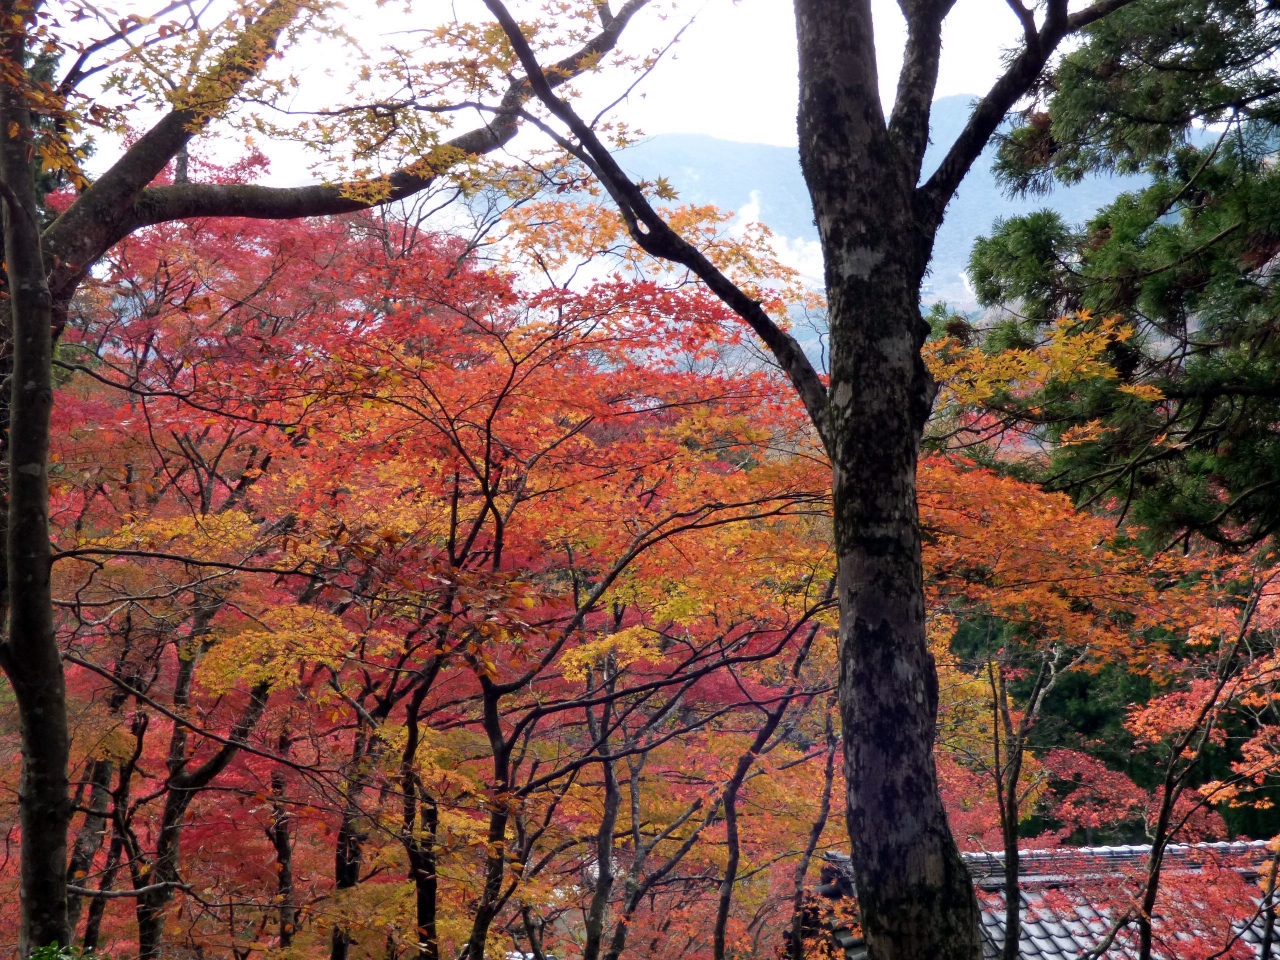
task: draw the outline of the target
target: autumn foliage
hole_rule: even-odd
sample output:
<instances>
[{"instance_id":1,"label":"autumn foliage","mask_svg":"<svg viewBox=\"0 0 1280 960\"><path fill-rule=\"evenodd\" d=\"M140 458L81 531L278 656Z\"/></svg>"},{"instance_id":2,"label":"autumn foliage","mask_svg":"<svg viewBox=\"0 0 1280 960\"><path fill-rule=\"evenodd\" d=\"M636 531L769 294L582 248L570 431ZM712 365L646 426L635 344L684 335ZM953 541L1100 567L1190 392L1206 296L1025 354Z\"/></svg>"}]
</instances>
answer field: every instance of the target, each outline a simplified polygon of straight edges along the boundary
<instances>
[{"instance_id":1,"label":"autumn foliage","mask_svg":"<svg viewBox=\"0 0 1280 960\"><path fill-rule=\"evenodd\" d=\"M717 937L739 956L774 956L811 901L815 853L848 844L840 824L836 645L828 464L802 414L717 299L624 246L618 223L555 203L517 208L493 250L429 228L410 211L273 225L241 220L183 221L147 229L116 247L78 299L61 338L52 479L59 639L69 668L75 795L70 909L84 948L149 959L167 952L333 957L553 956L710 956ZM1238 645L1273 628L1274 594L1261 587L1242 627L1241 584L1265 582L1255 569L1194 556L1152 558L1119 537L1109 520L955 454L925 457L919 475L931 628L940 674L939 772L956 836L965 849L1001 848L1003 815L1053 846L1096 830L1152 831L1165 804L1168 842L1225 836L1217 805L1259 803L1275 771L1276 725L1254 722L1224 776L1141 786L1066 738L1043 738L1033 680L1121 668L1159 691L1125 720L1135 747L1184 765L1188 750L1227 745L1224 715L1271 708L1275 659ZM713 210L674 215L775 309L818 304L769 260L767 236L734 234ZM1096 362L1089 344L1069 344L1023 372ZM4 701L3 781L14 785L19 761L8 701ZM0 898L15 898L16 872L0 867ZM5 828L16 831L12 790L0 806ZM252 176L253 162L212 176Z\"/></svg>"}]
</instances>

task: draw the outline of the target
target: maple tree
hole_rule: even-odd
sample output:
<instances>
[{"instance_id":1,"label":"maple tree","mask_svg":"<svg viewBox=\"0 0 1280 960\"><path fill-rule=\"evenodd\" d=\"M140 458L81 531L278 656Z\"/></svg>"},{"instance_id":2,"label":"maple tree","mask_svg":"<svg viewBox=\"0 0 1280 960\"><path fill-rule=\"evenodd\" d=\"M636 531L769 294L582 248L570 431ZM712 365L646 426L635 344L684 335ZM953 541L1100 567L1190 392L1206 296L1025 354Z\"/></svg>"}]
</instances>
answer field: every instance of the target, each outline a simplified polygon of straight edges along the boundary
<instances>
[{"instance_id":1,"label":"maple tree","mask_svg":"<svg viewBox=\"0 0 1280 960\"><path fill-rule=\"evenodd\" d=\"M12 323L5 357L13 394L4 410L7 444L6 584L22 584L22 590L3 590L8 630L0 662L16 693L24 736L22 860L27 869L21 892L24 931L20 951L67 940L65 878L59 865L66 861L69 732L66 726L65 682L54 636L49 576L47 459L52 401L52 350L77 289L107 249L140 228L189 216L247 214L277 220L363 209L425 191L447 171L508 142L516 131L518 106L530 95L527 80L509 77L509 59L488 58L480 95L493 94L492 122L446 140L435 126L396 138L412 155L390 177L369 167L369 141L358 136L351 142L361 170L349 182L277 190L245 184L193 183L186 174L187 144L227 118L241 101L270 105L289 82L266 74L269 60L307 30L323 26L326 5L283 0L234 6L230 11L193 10L176 3L120 19L76 1L52 10L35 0L14 0L0 7L4 72L0 117L0 179L5 185L5 264ZM589 3L584 22L601 22L598 30L569 29L549 40L548 49L559 52L556 83L597 66L644 0L634 0L616 13ZM91 183L80 168L85 149L76 139L93 129L133 134L124 153ZM445 77L429 89L472 102L477 89L477 61L468 57L459 77L456 62L433 65ZM45 187L60 179L73 183L78 194L45 225L35 184L40 171ZM144 134L128 130L124 113L110 100L110 91L124 91L126 106L137 106L132 89L161 116ZM357 111L377 146L389 140L373 131L384 112L377 105ZM79 43L69 37L69 25L86 20L103 32ZM156 187L152 181L176 158L179 181ZM449 111L435 100L425 119ZM65 55L70 63L61 73L49 69ZM95 94L93 85L105 76L105 97Z\"/></svg>"},{"instance_id":2,"label":"maple tree","mask_svg":"<svg viewBox=\"0 0 1280 960\"><path fill-rule=\"evenodd\" d=\"M787 770L823 766L805 751L801 705L831 690L830 596L820 459L775 453L802 438L787 406L774 403L769 373L741 363L738 335L719 305L694 289L641 278L529 291L474 263L465 245L390 219L315 222L277 234L238 220L158 227L119 247L77 302L64 335L54 493L63 642L70 644L76 767L86 772L71 882L87 948L135 941L141 956L156 956L165 937L250 951L271 922L279 945L343 956L378 949L387 937L422 957L467 945L478 956L500 928L530 945L560 937L564 874L596 866L594 925L609 956L681 912L657 910L651 897L687 897L685 911L718 930L720 947L743 934L733 899L745 886L716 850L743 867L778 842L740 804L789 809L808 793L786 790ZM614 812L590 835L597 769ZM629 845L632 858L621 892L602 869ZM332 872L300 852L314 845L335 851ZM723 874L711 917L705 914L708 874ZM671 887L672 870L696 860L694 878Z\"/></svg>"},{"instance_id":3,"label":"maple tree","mask_svg":"<svg viewBox=\"0 0 1280 960\"><path fill-rule=\"evenodd\" d=\"M1007 476L1043 465L1036 447L997 409L1094 382L1110 389L1120 378L1109 359L1134 332L1117 317L1099 321L1086 314L1057 321L1040 344L998 350L972 342L967 324L951 322L930 345L929 359L942 387L932 443L961 448L987 462L996 493L968 507L961 487L942 503L982 523L970 533L998 539L1001 563L983 566L964 556L940 586L963 599L970 620L946 625L957 639L942 651L941 672L959 692L944 712L944 747L992 782L985 792L972 776L955 778L955 788L968 791L973 840L1003 846L1005 930L1016 931L1020 820L1037 811L1058 828L1033 843L1052 847L1075 835L1105 831L1149 838L1152 850L1138 871L1121 872L1088 893L1091 909L1106 908L1109 930L1099 931L1100 949L1148 959L1172 941L1207 956L1252 955L1237 930L1259 919L1240 910L1252 901L1231 869L1208 881L1195 872L1164 870L1171 845L1228 836L1222 813L1252 805L1267 808L1271 773L1265 704L1270 704L1274 642L1274 558L1265 548L1237 557L1198 546L1184 555L1144 555L1108 515L1085 517L1062 495L1047 494ZM1067 671L1098 670L1118 664L1153 687L1144 702L1129 703L1123 725L1136 753L1150 761L1156 782L1145 788L1080 748L1064 749L1036 734L1046 696ZM1022 529L1011 518L1060 518L1053 537L1021 544ZM1159 400L1140 386L1119 387L1143 405ZM1231 757L1225 777L1215 775L1215 756ZM1015 941L1005 939L1005 956L1016 956ZM1063 443L1090 442L1083 430ZM1273 880L1263 882L1266 899L1275 891ZM999 509L1009 495L1022 504ZM1030 574L1029 590L1015 578ZM1028 777L1024 757L1037 767Z\"/></svg>"}]
</instances>

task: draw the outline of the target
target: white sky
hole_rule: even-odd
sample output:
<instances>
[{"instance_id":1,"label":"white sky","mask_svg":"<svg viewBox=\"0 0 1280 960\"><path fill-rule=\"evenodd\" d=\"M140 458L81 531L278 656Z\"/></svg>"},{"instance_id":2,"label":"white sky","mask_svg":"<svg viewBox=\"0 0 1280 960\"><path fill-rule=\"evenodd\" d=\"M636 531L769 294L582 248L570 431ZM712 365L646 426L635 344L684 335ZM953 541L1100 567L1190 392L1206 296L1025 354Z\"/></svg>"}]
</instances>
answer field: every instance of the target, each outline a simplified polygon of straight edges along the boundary
<instances>
[{"instance_id":1,"label":"white sky","mask_svg":"<svg viewBox=\"0 0 1280 960\"><path fill-rule=\"evenodd\" d=\"M675 59L661 63L639 92L618 112L647 133L703 133L724 139L783 145L796 144L797 67L792 6L787 0L707 0L703 7L685 4L686 16L696 12L696 19L675 50ZM1020 26L1003 0L960 0L944 25L944 49L936 96L984 93L1000 74L1002 54L1020 38ZM895 0L873 0L882 95L890 103L905 39L905 28ZM673 31L672 20L660 23L642 16L627 29L634 33L628 40L634 47L654 46Z\"/></svg>"},{"instance_id":2,"label":"white sky","mask_svg":"<svg viewBox=\"0 0 1280 960\"><path fill-rule=\"evenodd\" d=\"M788 146L796 144L797 69L793 14L790 0L664 0L663 13L675 3L675 13L664 17L650 7L642 11L624 32L622 49L642 53L664 45L693 16L680 42L612 115L647 134L702 133L723 139ZM1002 54L1017 43L1020 27L1003 0L959 0L944 25L944 48L936 96L984 93L1000 73ZM376 53L384 38L404 45L406 31L456 16L475 20L487 16L477 0L432 0L406 18L394 0L381 7L373 0L345 0L346 12L338 16L370 53ZM289 60L302 83L293 105L303 109L345 100L353 65L344 62L348 50L331 41L313 40L293 50ZM906 32L896 0L873 0L882 96L891 103ZM258 142L273 162L267 181L282 184L312 181L314 156L295 143ZM583 79L587 103L603 94L612 99L631 75L606 70L600 80ZM106 143L90 168L108 163L116 152Z\"/></svg>"}]
</instances>

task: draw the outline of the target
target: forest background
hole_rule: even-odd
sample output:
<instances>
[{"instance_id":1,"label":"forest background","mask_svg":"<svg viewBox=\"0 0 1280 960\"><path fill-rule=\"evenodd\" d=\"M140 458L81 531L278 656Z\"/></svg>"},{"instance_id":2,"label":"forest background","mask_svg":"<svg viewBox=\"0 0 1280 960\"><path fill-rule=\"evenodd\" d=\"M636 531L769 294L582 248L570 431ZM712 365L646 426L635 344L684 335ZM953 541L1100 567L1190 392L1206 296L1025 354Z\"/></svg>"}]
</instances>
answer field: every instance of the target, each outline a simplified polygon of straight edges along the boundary
<instances>
[{"instance_id":1,"label":"forest background","mask_svg":"<svg viewBox=\"0 0 1280 960\"><path fill-rule=\"evenodd\" d=\"M262 110L289 81L263 71L281 35L325 25L324 10L271 6L199 18L185 6L123 20L86 6L30 15L23 36L44 44L15 90L37 103L29 133L4 131L35 192L27 227L44 226L47 251L83 238L66 226L114 173L83 177L92 138L123 137L125 159L147 155L166 120L140 135L134 98L179 106L172 149L138 185L193 211L135 222L90 264L52 254L74 295L54 312L48 478L50 628L66 671L66 758L63 790L65 943L118 955L443 956L772 956L822 950L805 921L817 852L843 848L839 639L829 451L802 404L717 289L645 251L580 152L549 150L525 165L486 160L476 138L442 142L433 99L294 117ZM973 258L995 323L935 311L923 355L938 384L918 475L928 641L938 671L937 777L952 832L964 850L1153 841L1152 868L1109 889L1116 949L1240 952L1232 930L1255 909L1232 870L1200 880L1162 876L1159 854L1171 842L1276 834L1272 401L1269 221L1262 214L1273 141L1239 105L1215 145L1186 144L1173 115L1123 161L1162 175L1079 234L1046 217L1004 222ZM711 208L683 206L662 179L640 186L714 270L780 323L824 329L826 301L780 260L767 232ZM347 155L349 182L327 188L332 216L277 221L198 216L202 196L259 203L266 162L243 133L297 136ZM1059 95L1009 138L1002 160L1014 185L1116 162L1090 145L1080 117L1106 114ZM32 903L28 780L17 790L35 731L6 687L3 898ZM426 46L474 56L431 66L481 93L528 97L512 48L491 26L447 25ZM603 17L595 7L545 23L547 48L574 47L557 79L600 66L633 8ZM406 176L378 179L377 164L426 151L412 199L388 205ZM22 295L13 238L23 224L16 195L7 204L10 289ZM382 77L415 90L428 76L393 58ZM1067 73L1125 35L1118 27L1064 63ZM30 600L10 551L11 617ZM18 944L31 918L7 911L3 935ZM186 145L203 123L230 139ZM100 26L102 47L68 39ZM1090 75L1060 89L1087 99Z\"/></svg>"}]
</instances>

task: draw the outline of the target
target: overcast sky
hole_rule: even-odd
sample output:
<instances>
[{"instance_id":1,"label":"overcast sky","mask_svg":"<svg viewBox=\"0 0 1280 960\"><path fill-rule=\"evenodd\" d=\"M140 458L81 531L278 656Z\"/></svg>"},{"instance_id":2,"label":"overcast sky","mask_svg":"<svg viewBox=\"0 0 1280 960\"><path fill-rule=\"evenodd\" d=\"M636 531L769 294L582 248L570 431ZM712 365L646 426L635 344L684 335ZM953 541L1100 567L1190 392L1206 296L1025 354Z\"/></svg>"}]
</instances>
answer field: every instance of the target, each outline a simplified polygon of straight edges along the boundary
<instances>
[{"instance_id":1,"label":"overcast sky","mask_svg":"<svg viewBox=\"0 0 1280 960\"><path fill-rule=\"evenodd\" d=\"M724 139L787 146L796 144L797 66L793 14L790 0L664 0L662 10L676 12L663 18L648 7L625 30L622 48L634 53L665 46L676 31L693 18L677 45L613 115L646 134L701 133ZM984 93L1000 73L1002 54L1017 43L1020 26L1003 0L959 0L944 25L944 48L936 96ZM308 110L344 100L352 69L345 48L318 38L295 49L289 63L303 82L291 106ZM388 40L400 43L419 23L397 16L394 1L380 7L374 0L346 0L346 15L339 17L371 54ZM891 102L906 32L895 0L873 0L881 89L887 106ZM279 184L302 183L319 174L311 166L316 157L293 142L258 142L273 161L267 181ZM631 78L626 74L606 70L600 78L584 78L585 107L596 107L615 97ZM487 15L478 0L452 0L423 9L424 20L479 19ZM107 163L115 151L104 149L91 166ZM532 133L527 130L513 149L519 148Z\"/></svg>"},{"instance_id":2,"label":"overcast sky","mask_svg":"<svg viewBox=\"0 0 1280 960\"><path fill-rule=\"evenodd\" d=\"M619 113L648 133L704 133L725 139L784 145L796 143L797 68L792 7L787 0L707 0L704 6L682 3L684 13L697 15L669 62L663 62L641 88L644 97L634 97ZM944 26L944 50L937 95L983 94L1000 73L1002 52L1016 44L1020 26L1003 0L960 0ZM904 25L895 0L873 0L882 92L887 102L891 99L905 37ZM656 45L673 31L672 21L660 22L642 16L629 29L628 45L633 49Z\"/></svg>"}]
</instances>

